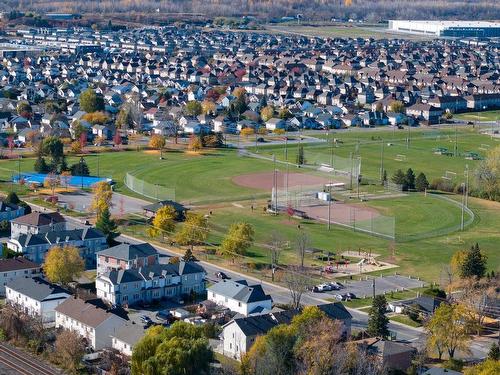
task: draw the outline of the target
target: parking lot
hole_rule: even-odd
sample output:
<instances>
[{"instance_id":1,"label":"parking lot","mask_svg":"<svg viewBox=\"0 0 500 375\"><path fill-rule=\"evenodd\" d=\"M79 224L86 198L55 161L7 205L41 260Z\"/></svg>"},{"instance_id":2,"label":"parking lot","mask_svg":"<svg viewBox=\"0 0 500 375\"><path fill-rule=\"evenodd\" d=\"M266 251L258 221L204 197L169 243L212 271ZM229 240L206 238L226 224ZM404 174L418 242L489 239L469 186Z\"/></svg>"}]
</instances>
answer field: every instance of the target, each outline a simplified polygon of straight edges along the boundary
<instances>
[{"instance_id":1,"label":"parking lot","mask_svg":"<svg viewBox=\"0 0 500 375\"><path fill-rule=\"evenodd\" d=\"M338 290L327 291L319 293L316 292L313 294L325 297L327 293L333 296L338 295L344 295L350 293L354 294L358 298L372 297L373 293L373 283L375 283L375 293L376 295L399 291L418 288L425 286L425 283L415 278L410 278L406 276L395 275L380 277L366 279L368 280L354 281L344 281L340 283L344 286Z\"/></svg>"}]
</instances>

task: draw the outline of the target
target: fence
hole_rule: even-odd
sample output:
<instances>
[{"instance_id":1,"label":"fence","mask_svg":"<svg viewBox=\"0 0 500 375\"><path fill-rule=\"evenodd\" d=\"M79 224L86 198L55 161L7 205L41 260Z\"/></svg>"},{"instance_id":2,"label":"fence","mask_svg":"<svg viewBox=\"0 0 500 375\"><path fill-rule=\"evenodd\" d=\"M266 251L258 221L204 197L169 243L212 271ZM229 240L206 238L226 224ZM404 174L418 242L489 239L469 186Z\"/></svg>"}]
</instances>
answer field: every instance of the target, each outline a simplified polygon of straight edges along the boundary
<instances>
[{"instance_id":1,"label":"fence","mask_svg":"<svg viewBox=\"0 0 500 375\"><path fill-rule=\"evenodd\" d=\"M124 182L128 189L136 193L146 197L160 201L163 200L170 200L175 201L175 188L170 188L157 184L153 184L143 180L137 178L129 173L127 173L124 178Z\"/></svg>"},{"instance_id":2,"label":"fence","mask_svg":"<svg viewBox=\"0 0 500 375\"><path fill-rule=\"evenodd\" d=\"M112 180L111 179L91 176L64 176L58 175L59 181L62 186L69 186L76 187L89 188L98 182L105 181L111 184ZM43 185L49 174L33 173L20 173L22 174L17 174L12 177L12 181L16 183Z\"/></svg>"},{"instance_id":3,"label":"fence","mask_svg":"<svg viewBox=\"0 0 500 375\"><path fill-rule=\"evenodd\" d=\"M460 231L462 228L462 224L460 223L455 225L447 227L421 233L411 234L398 234L396 237L397 242L407 242L436 237L446 235L451 233ZM463 227L464 229L471 225L475 221L475 216L474 212L460 202L452 199L441 194L427 193L432 198L446 201L462 209L463 207L464 215L464 220Z\"/></svg>"}]
</instances>

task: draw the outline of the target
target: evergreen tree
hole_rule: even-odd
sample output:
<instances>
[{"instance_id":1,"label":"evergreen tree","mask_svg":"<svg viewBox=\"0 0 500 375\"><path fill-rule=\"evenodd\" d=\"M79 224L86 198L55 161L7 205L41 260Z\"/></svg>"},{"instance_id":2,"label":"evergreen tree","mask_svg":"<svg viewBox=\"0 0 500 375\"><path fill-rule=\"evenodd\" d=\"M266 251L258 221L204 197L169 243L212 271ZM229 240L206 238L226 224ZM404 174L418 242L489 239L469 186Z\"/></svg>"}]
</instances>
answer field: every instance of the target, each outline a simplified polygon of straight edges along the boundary
<instances>
[{"instance_id":1,"label":"evergreen tree","mask_svg":"<svg viewBox=\"0 0 500 375\"><path fill-rule=\"evenodd\" d=\"M404 187L406 182L406 177L402 170L400 169L398 169L394 174L391 179L391 180L394 184L401 185Z\"/></svg>"},{"instance_id":2,"label":"evergreen tree","mask_svg":"<svg viewBox=\"0 0 500 375\"><path fill-rule=\"evenodd\" d=\"M383 172L382 185L386 185L385 184L387 181L387 170L384 169Z\"/></svg>"},{"instance_id":3,"label":"evergreen tree","mask_svg":"<svg viewBox=\"0 0 500 375\"><path fill-rule=\"evenodd\" d=\"M306 160L305 159L303 146L301 145L299 145L298 152L296 159L296 164L301 165L305 164Z\"/></svg>"},{"instance_id":4,"label":"evergreen tree","mask_svg":"<svg viewBox=\"0 0 500 375\"><path fill-rule=\"evenodd\" d=\"M183 261L186 262L194 261L195 258L192 252L191 248L187 248L183 257Z\"/></svg>"},{"instance_id":5,"label":"evergreen tree","mask_svg":"<svg viewBox=\"0 0 500 375\"><path fill-rule=\"evenodd\" d=\"M115 221L111 217L110 213L109 208L106 207L99 216L95 226L99 230L106 235L108 244L111 246L114 242L114 239L120 234L116 231L117 229L117 225Z\"/></svg>"},{"instance_id":6,"label":"evergreen tree","mask_svg":"<svg viewBox=\"0 0 500 375\"><path fill-rule=\"evenodd\" d=\"M406 173L405 180L406 188L407 190L411 190L415 189L415 175L412 169L410 168L409 168Z\"/></svg>"},{"instance_id":7,"label":"evergreen tree","mask_svg":"<svg viewBox=\"0 0 500 375\"><path fill-rule=\"evenodd\" d=\"M49 168L44 158L44 157L39 154L36 161L34 165L34 170L38 173L47 173L49 169Z\"/></svg>"},{"instance_id":8,"label":"evergreen tree","mask_svg":"<svg viewBox=\"0 0 500 375\"><path fill-rule=\"evenodd\" d=\"M389 336L388 324L389 320L386 315L386 307L387 303L384 295L377 295L373 300L372 307L370 308L367 332L371 337L377 336L385 338Z\"/></svg>"},{"instance_id":9,"label":"evergreen tree","mask_svg":"<svg viewBox=\"0 0 500 375\"><path fill-rule=\"evenodd\" d=\"M417 177L415 183L415 187L417 191L422 192L429 188L429 183L427 179L425 174L421 172Z\"/></svg>"},{"instance_id":10,"label":"evergreen tree","mask_svg":"<svg viewBox=\"0 0 500 375\"><path fill-rule=\"evenodd\" d=\"M89 176L90 174L89 168L85 161L81 162L78 162L74 164L69 168L73 176Z\"/></svg>"},{"instance_id":11,"label":"evergreen tree","mask_svg":"<svg viewBox=\"0 0 500 375\"><path fill-rule=\"evenodd\" d=\"M6 203L14 204L18 204L21 202L16 193L14 192L10 192L7 196L4 201Z\"/></svg>"},{"instance_id":12,"label":"evergreen tree","mask_svg":"<svg viewBox=\"0 0 500 375\"><path fill-rule=\"evenodd\" d=\"M462 263L460 267L460 276L463 278L468 278L472 277L481 278L485 276L486 270L486 265L487 257L481 253L478 243L477 243L469 249L466 253Z\"/></svg>"},{"instance_id":13,"label":"evergreen tree","mask_svg":"<svg viewBox=\"0 0 500 375\"><path fill-rule=\"evenodd\" d=\"M488 359L494 360L496 361L500 360L500 348L498 344L494 343L493 343L490 348L488 355Z\"/></svg>"}]
</instances>

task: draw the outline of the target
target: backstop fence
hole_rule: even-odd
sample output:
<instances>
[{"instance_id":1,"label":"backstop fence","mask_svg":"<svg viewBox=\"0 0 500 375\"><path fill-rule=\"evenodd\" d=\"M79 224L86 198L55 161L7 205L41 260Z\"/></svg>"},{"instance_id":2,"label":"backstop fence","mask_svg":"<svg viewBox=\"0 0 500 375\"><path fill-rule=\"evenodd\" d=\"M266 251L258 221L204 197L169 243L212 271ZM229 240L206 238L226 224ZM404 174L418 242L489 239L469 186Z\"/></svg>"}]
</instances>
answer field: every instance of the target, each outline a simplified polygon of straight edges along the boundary
<instances>
[{"instance_id":1,"label":"backstop fence","mask_svg":"<svg viewBox=\"0 0 500 375\"><path fill-rule=\"evenodd\" d=\"M175 188L170 188L157 184L153 184L146 181L140 179L134 176L127 172L124 179L124 183L128 189L138 194L148 198L154 199L158 201L166 200L170 200L175 201Z\"/></svg>"}]
</instances>

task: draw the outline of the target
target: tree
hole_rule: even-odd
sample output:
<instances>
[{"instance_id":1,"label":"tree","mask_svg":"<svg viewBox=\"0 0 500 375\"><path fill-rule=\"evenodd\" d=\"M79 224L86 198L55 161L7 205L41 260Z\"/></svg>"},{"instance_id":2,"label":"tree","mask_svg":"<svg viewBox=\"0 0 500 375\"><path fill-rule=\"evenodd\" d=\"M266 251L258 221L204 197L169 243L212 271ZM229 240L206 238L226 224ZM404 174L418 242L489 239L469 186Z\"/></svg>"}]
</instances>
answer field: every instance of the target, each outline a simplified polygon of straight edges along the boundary
<instances>
[{"instance_id":1,"label":"tree","mask_svg":"<svg viewBox=\"0 0 500 375\"><path fill-rule=\"evenodd\" d=\"M183 322L176 322L169 328L165 328L161 326L155 326L147 330L146 334L139 341L134 348L131 361L131 369L132 375L149 375L158 374L181 375L209 375L209 366L213 359L213 353L204 334L204 327L196 326Z\"/></svg>"},{"instance_id":2,"label":"tree","mask_svg":"<svg viewBox=\"0 0 500 375\"><path fill-rule=\"evenodd\" d=\"M100 111L95 111L97 112L92 112L84 114L82 117L82 119L92 124L93 125L100 124L104 124L109 121L109 118L104 112Z\"/></svg>"},{"instance_id":3,"label":"tree","mask_svg":"<svg viewBox=\"0 0 500 375\"><path fill-rule=\"evenodd\" d=\"M446 350L450 358L454 358L455 352L458 350L469 352L469 342L471 338L470 334L474 330L476 325L473 318L473 313L468 308L461 304L452 304L442 303L434 312L433 316L429 319L425 326L428 337L428 346L429 350L437 349L440 358L444 350Z\"/></svg>"},{"instance_id":4,"label":"tree","mask_svg":"<svg viewBox=\"0 0 500 375\"><path fill-rule=\"evenodd\" d=\"M34 170L38 173L45 174L49 169L49 168L45 160L41 154L39 153L35 162L34 166Z\"/></svg>"},{"instance_id":5,"label":"tree","mask_svg":"<svg viewBox=\"0 0 500 375\"><path fill-rule=\"evenodd\" d=\"M500 359L500 347L497 343L493 343L490 348L489 352L488 353L488 359L494 360L495 361L499 361Z\"/></svg>"},{"instance_id":6,"label":"tree","mask_svg":"<svg viewBox=\"0 0 500 375\"><path fill-rule=\"evenodd\" d=\"M478 243L476 243L475 246L471 246L471 248L466 252L460 268L460 278L469 278L473 277L480 278L484 277L486 270L487 259L486 255L482 254L479 247Z\"/></svg>"},{"instance_id":7,"label":"tree","mask_svg":"<svg viewBox=\"0 0 500 375\"><path fill-rule=\"evenodd\" d=\"M44 186L51 189L51 196L54 197L55 195L55 190L60 184L60 180L59 176L52 172L46 176L46 177L44 181Z\"/></svg>"},{"instance_id":8,"label":"tree","mask_svg":"<svg viewBox=\"0 0 500 375\"><path fill-rule=\"evenodd\" d=\"M28 119L32 117L33 113L32 107L31 106L28 102L22 101L23 102L19 102L16 109L18 114L19 115L23 117Z\"/></svg>"},{"instance_id":9,"label":"tree","mask_svg":"<svg viewBox=\"0 0 500 375\"><path fill-rule=\"evenodd\" d=\"M394 100L396 101L391 102L390 106L390 110L391 112L400 113L404 113L404 109L405 109L404 103L398 100Z\"/></svg>"},{"instance_id":10,"label":"tree","mask_svg":"<svg viewBox=\"0 0 500 375\"><path fill-rule=\"evenodd\" d=\"M72 176L88 176L90 175L90 171L88 166L85 160L81 160L78 162L73 164L69 169Z\"/></svg>"},{"instance_id":11,"label":"tree","mask_svg":"<svg viewBox=\"0 0 500 375\"><path fill-rule=\"evenodd\" d=\"M411 190L415 189L415 175L412 169L410 168L409 168L406 173L405 179L405 183L407 190Z\"/></svg>"},{"instance_id":12,"label":"tree","mask_svg":"<svg viewBox=\"0 0 500 375\"><path fill-rule=\"evenodd\" d=\"M280 109L278 116L281 120L282 119L286 120L293 117L293 115L288 108L284 107Z\"/></svg>"},{"instance_id":13,"label":"tree","mask_svg":"<svg viewBox=\"0 0 500 375\"><path fill-rule=\"evenodd\" d=\"M112 193L111 186L105 181L100 181L93 186L93 198L91 204L91 209L96 212L97 218L99 218L102 213L106 208L109 209L112 205Z\"/></svg>"},{"instance_id":14,"label":"tree","mask_svg":"<svg viewBox=\"0 0 500 375\"><path fill-rule=\"evenodd\" d=\"M480 192L484 194L489 200L494 200L500 196L500 146L498 146L490 151L485 159L480 163L475 171L476 183Z\"/></svg>"},{"instance_id":15,"label":"tree","mask_svg":"<svg viewBox=\"0 0 500 375\"><path fill-rule=\"evenodd\" d=\"M191 250L191 248L187 248L185 252L183 257L182 258L184 262L188 262L196 260Z\"/></svg>"},{"instance_id":16,"label":"tree","mask_svg":"<svg viewBox=\"0 0 500 375\"><path fill-rule=\"evenodd\" d=\"M60 247L58 246L54 246L46 254L44 265L44 271L50 282L66 285L81 275L85 268L85 262L80 256L78 248L71 246Z\"/></svg>"},{"instance_id":17,"label":"tree","mask_svg":"<svg viewBox=\"0 0 500 375\"><path fill-rule=\"evenodd\" d=\"M220 249L221 253L230 258L234 259L236 255L245 255L248 248L252 245L254 237L254 231L252 225L243 221L238 223L232 223L228 231L221 244Z\"/></svg>"},{"instance_id":18,"label":"tree","mask_svg":"<svg viewBox=\"0 0 500 375\"><path fill-rule=\"evenodd\" d=\"M100 111L103 111L105 107L104 105L104 101L103 97L97 94L92 88L88 88L88 89L81 93L79 100L81 109L86 112L89 113Z\"/></svg>"},{"instance_id":19,"label":"tree","mask_svg":"<svg viewBox=\"0 0 500 375\"><path fill-rule=\"evenodd\" d=\"M198 151L202 149L203 147L202 141L200 137L193 134L194 135L191 135L188 146L188 149L192 151Z\"/></svg>"},{"instance_id":20,"label":"tree","mask_svg":"<svg viewBox=\"0 0 500 375\"><path fill-rule=\"evenodd\" d=\"M175 238L176 242L182 245L188 245L191 247L191 251L193 251L193 246L198 244L204 242L208 236L209 232L209 227L207 218L204 215L192 213L188 213L185 221L180 231L176 234Z\"/></svg>"},{"instance_id":21,"label":"tree","mask_svg":"<svg viewBox=\"0 0 500 375\"><path fill-rule=\"evenodd\" d=\"M304 153L304 149L302 144L299 144L298 151L296 158L296 164L300 166L301 165L305 164L306 162Z\"/></svg>"},{"instance_id":22,"label":"tree","mask_svg":"<svg viewBox=\"0 0 500 375\"><path fill-rule=\"evenodd\" d=\"M279 264L279 260L281 252L286 248L286 242L279 232L273 231L270 236L269 240L267 244L270 252L271 262L272 281L274 282L275 273L276 269Z\"/></svg>"},{"instance_id":23,"label":"tree","mask_svg":"<svg viewBox=\"0 0 500 375\"><path fill-rule=\"evenodd\" d=\"M240 135L247 137L248 137L254 134L255 132L253 128L251 127L245 127L240 131Z\"/></svg>"},{"instance_id":24,"label":"tree","mask_svg":"<svg viewBox=\"0 0 500 375\"><path fill-rule=\"evenodd\" d=\"M77 332L69 330L63 330L56 336L56 340L54 345L55 357L60 365L71 373L77 373L81 361L85 352L85 347L84 342L81 337Z\"/></svg>"},{"instance_id":25,"label":"tree","mask_svg":"<svg viewBox=\"0 0 500 375\"><path fill-rule=\"evenodd\" d=\"M114 243L114 239L120 234L117 231L117 225L115 221L111 217L109 207L105 207L102 212L99 216L96 222L95 227L99 230L106 236L107 242L110 247Z\"/></svg>"},{"instance_id":26,"label":"tree","mask_svg":"<svg viewBox=\"0 0 500 375\"><path fill-rule=\"evenodd\" d=\"M50 166L50 170L54 172L63 169L62 166L64 159L64 145L58 137L54 136L50 136L45 138L40 146L40 152L44 155L49 156L51 159Z\"/></svg>"},{"instance_id":27,"label":"tree","mask_svg":"<svg viewBox=\"0 0 500 375\"><path fill-rule=\"evenodd\" d=\"M400 185L404 187L406 183L406 177L402 170L400 169L398 169L391 178L391 181L395 184Z\"/></svg>"},{"instance_id":28,"label":"tree","mask_svg":"<svg viewBox=\"0 0 500 375\"><path fill-rule=\"evenodd\" d=\"M87 130L83 124L78 120L76 120L73 124L72 126L74 138L76 140L80 140L83 133L84 135L85 133L85 139L87 135Z\"/></svg>"},{"instance_id":29,"label":"tree","mask_svg":"<svg viewBox=\"0 0 500 375\"><path fill-rule=\"evenodd\" d=\"M117 128L126 130L132 128L133 128L134 121L133 123L133 117L131 109L129 104L126 104L122 105L119 112L116 117L115 124Z\"/></svg>"},{"instance_id":30,"label":"tree","mask_svg":"<svg viewBox=\"0 0 500 375\"><path fill-rule=\"evenodd\" d=\"M216 110L216 106L214 102L210 100L204 100L202 103L202 113L205 114L215 114Z\"/></svg>"},{"instance_id":31,"label":"tree","mask_svg":"<svg viewBox=\"0 0 500 375\"><path fill-rule=\"evenodd\" d=\"M265 106L267 107L262 108L261 113L261 117L264 122L266 122L270 120L274 115L274 107L270 106Z\"/></svg>"},{"instance_id":32,"label":"tree","mask_svg":"<svg viewBox=\"0 0 500 375\"><path fill-rule=\"evenodd\" d=\"M389 320L386 315L387 305L386 299L384 295L377 295L373 300L372 305L369 311L369 315L367 331L368 334L373 337L378 336L378 337L387 338L389 334L388 326Z\"/></svg>"},{"instance_id":33,"label":"tree","mask_svg":"<svg viewBox=\"0 0 500 375\"><path fill-rule=\"evenodd\" d=\"M21 201L15 192L9 192L5 199L4 200L5 203L14 204L18 205Z\"/></svg>"},{"instance_id":34,"label":"tree","mask_svg":"<svg viewBox=\"0 0 500 375\"><path fill-rule=\"evenodd\" d=\"M202 106L199 101L194 100L188 102L185 107L185 113L190 116L197 116L201 114L203 110Z\"/></svg>"},{"instance_id":35,"label":"tree","mask_svg":"<svg viewBox=\"0 0 500 375\"><path fill-rule=\"evenodd\" d=\"M163 159L162 154L163 149L165 146L166 142L165 137L161 136L163 135L156 134L152 136L150 140L149 145L151 148L156 149L160 151L160 159Z\"/></svg>"},{"instance_id":36,"label":"tree","mask_svg":"<svg viewBox=\"0 0 500 375\"><path fill-rule=\"evenodd\" d=\"M174 207L170 205L166 205L159 208L156 213L153 219L151 228L147 229L150 236L155 237L159 236L161 234L163 238L166 233L170 235L174 232L175 228L175 221L177 218L177 213Z\"/></svg>"},{"instance_id":37,"label":"tree","mask_svg":"<svg viewBox=\"0 0 500 375\"><path fill-rule=\"evenodd\" d=\"M306 292L309 286L310 282L309 277L305 274L301 268L290 266L284 274L284 281L287 288L290 294L291 298L291 307L295 309L301 307L301 301L302 295Z\"/></svg>"},{"instance_id":38,"label":"tree","mask_svg":"<svg viewBox=\"0 0 500 375\"><path fill-rule=\"evenodd\" d=\"M61 183L66 189L67 191L70 182L71 180L71 176L72 176L70 171L63 171L60 176Z\"/></svg>"},{"instance_id":39,"label":"tree","mask_svg":"<svg viewBox=\"0 0 500 375\"><path fill-rule=\"evenodd\" d=\"M415 181L415 187L417 191L422 192L429 188L429 183L427 179L425 174L422 172L420 173L419 173Z\"/></svg>"},{"instance_id":40,"label":"tree","mask_svg":"<svg viewBox=\"0 0 500 375\"><path fill-rule=\"evenodd\" d=\"M75 141L71 143L71 152L74 154L78 154L82 152L82 149L80 141Z\"/></svg>"},{"instance_id":41,"label":"tree","mask_svg":"<svg viewBox=\"0 0 500 375\"><path fill-rule=\"evenodd\" d=\"M295 245L298 256L300 261L300 266L302 270L304 267L305 254L310 244L310 240L308 234L303 230L301 230L298 235L295 241Z\"/></svg>"}]
</instances>

